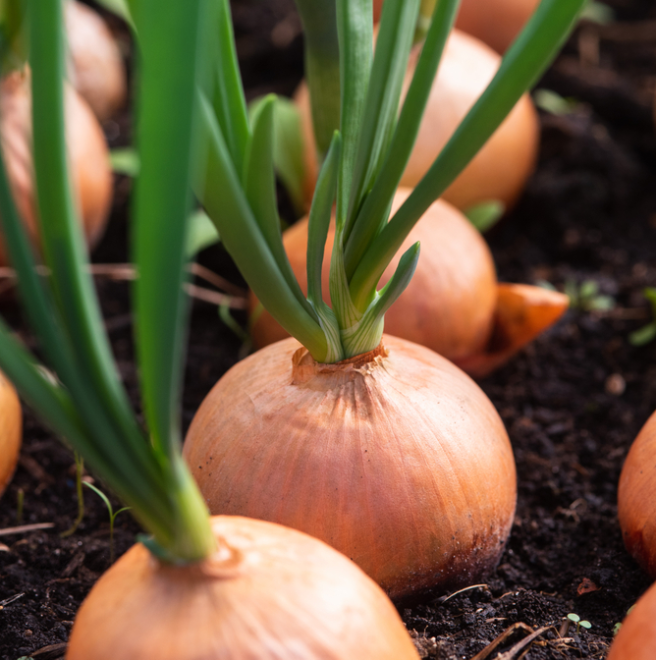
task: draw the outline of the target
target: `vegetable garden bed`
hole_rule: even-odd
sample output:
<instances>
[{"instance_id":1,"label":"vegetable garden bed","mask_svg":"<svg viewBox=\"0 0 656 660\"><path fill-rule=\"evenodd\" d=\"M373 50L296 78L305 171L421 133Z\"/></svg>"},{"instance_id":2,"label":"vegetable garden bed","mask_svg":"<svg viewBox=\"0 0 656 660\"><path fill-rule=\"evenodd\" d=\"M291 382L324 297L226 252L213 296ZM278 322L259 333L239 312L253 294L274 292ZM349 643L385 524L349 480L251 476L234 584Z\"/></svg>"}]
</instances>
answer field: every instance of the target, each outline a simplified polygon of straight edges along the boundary
<instances>
[{"instance_id":1,"label":"vegetable garden bed","mask_svg":"<svg viewBox=\"0 0 656 660\"><path fill-rule=\"evenodd\" d=\"M656 84L656 27L650 32L644 26L656 26L656 10L650 0L609 0L618 22L604 27L581 26L539 86L572 100L565 114L542 113L542 146L538 168L516 210L488 235L501 281L534 283L543 281L576 294L577 303L554 328L481 384L504 420L514 448L518 477L518 508L510 540L496 572L482 585L447 598L400 604L400 612L426 658L473 658L515 623L536 629L553 626L537 637L525 659L605 657L615 626L650 583L624 549L617 520L616 493L620 469L631 442L656 405L656 341L641 347L630 345L629 334L652 321L643 288L656 285L656 142L651 105ZM62 657L76 610L95 581L107 569L110 555L108 513L96 494L85 491L85 517L74 535L60 539L77 515L73 456L27 412L24 444L18 470L0 505L0 529L49 522L49 528L0 536L0 659L13 660L26 656L48 660ZM292 0L241 0L233 3L238 48L248 94L253 98L269 91L290 95L302 75L302 39ZM208 391L243 352L242 340L220 321L214 305L197 300L191 322L184 400L184 420L187 425ZM133 363L128 282L98 276L101 302L122 375L136 400L137 375ZM115 206L106 237L93 257L96 263L125 263L128 179L117 176ZM201 264L244 287L224 251L217 246L202 253ZM127 514L116 519L115 539L117 556L131 545L138 530ZM131 119L127 114L104 126L113 147L129 144ZM593 624L587 631L572 624L560 639L556 632L570 612ZM519 625L488 657L510 650L527 632ZM20 314L10 307L4 314L20 329ZM518 658L527 647L507 657Z\"/></svg>"}]
</instances>

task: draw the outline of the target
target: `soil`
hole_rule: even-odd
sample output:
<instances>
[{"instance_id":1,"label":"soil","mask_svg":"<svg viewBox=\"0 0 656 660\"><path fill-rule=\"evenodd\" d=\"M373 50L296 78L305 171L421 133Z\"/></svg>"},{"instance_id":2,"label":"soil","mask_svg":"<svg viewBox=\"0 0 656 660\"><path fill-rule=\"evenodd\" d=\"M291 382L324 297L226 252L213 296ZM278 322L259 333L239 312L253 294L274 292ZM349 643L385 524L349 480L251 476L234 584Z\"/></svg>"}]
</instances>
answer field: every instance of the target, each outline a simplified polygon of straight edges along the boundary
<instances>
[{"instance_id":1,"label":"soil","mask_svg":"<svg viewBox=\"0 0 656 660\"><path fill-rule=\"evenodd\" d=\"M582 297L560 323L481 384L506 423L515 452L519 486L517 513L512 533L497 570L482 584L452 595L399 607L424 657L448 660L473 657L505 630L509 636L488 657L496 657L526 636L527 630L548 627L533 643L511 655L529 660L605 657L616 625L651 582L624 550L617 520L616 488L622 462L633 439L656 405L656 341L641 347L631 345L628 335L652 319L642 289L656 285L656 140L652 114L656 77L656 9L650 0L610 0L617 22L605 27L581 25L538 86L572 100L568 115L542 114L542 146L539 164L518 207L488 235L501 281L534 283L545 280L560 290L579 290L584 283L595 282L599 293ZM20 524L53 523L50 529L0 536L0 660L16 660L22 656L51 660L62 657L77 607L110 562L109 513L96 495L86 490L84 519L74 533L63 539L60 534L70 528L78 512L73 455L26 410L23 451L15 477L0 503L0 530ZM291 0L237 0L233 5L239 54L249 98L271 91L290 95L302 75L302 34ZM249 349L220 319L214 305L196 301L192 310L184 402L185 425L217 379ZM98 277L100 298L120 371L138 408L136 374L132 352L129 283ZM107 236L93 257L97 263L127 262L127 213L130 179L117 176L115 204ZM201 254L202 264L243 287L225 252L218 245ZM113 540L117 557L133 543L138 527L126 512L117 517ZM130 116L126 113L104 126L112 146L130 144ZM588 630L574 626L560 637L556 631L570 612L592 623ZM18 310L8 306L3 312L29 344ZM115 19L112 23L130 56L130 45L123 27ZM615 305L609 310L598 310L610 297ZM243 326L243 312L233 314Z\"/></svg>"}]
</instances>

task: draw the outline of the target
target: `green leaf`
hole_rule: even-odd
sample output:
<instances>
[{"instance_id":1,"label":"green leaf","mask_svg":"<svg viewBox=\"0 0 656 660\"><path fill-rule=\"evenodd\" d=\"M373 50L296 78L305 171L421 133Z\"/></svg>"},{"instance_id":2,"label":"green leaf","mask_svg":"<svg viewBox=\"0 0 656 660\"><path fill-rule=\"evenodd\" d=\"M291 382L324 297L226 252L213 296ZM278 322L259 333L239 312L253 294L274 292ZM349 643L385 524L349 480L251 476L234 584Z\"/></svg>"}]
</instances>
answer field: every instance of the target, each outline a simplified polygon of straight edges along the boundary
<instances>
[{"instance_id":1,"label":"green leaf","mask_svg":"<svg viewBox=\"0 0 656 660\"><path fill-rule=\"evenodd\" d=\"M28 3L30 31L30 61L32 72L33 120L33 148L40 220L39 224L46 261L52 272L51 281L63 331L76 355L76 370L87 386L92 388L104 405L110 422L119 436L135 440L141 437L136 421L114 364L92 279L88 272L87 248L73 199L67 164L68 157L64 129L63 83L65 75L63 16L61 2L32 2Z\"/></svg>"},{"instance_id":2,"label":"green leaf","mask_svg":"<svg viewBox=\"0 0 656 660\"><path fill-rule=\"evenodd\" d=\"M550 90L546 89L538 89L533 94L533 99L537 107L552 114L560 116L570 114L575 111L579 104L575 99L565 98Z\"/></svg>"},{"instance_id":3,"label":"green leaf","mask_svg":"<svg viewBox=\"0 0 656 660\"><path fill-rule=\"evenodd\" d=\"M213 107L233 163L237 172L242 172L250 135L247 107L239 70L229 4L228 0L210 0L211 11L210 16L215 28L211 30L212 39L210 43L210 51L213 56L209 61L216 62L216 67L212 74L213 96Z\"/></svg>"},{"instance_id":4,"label":"green leaf","mask_svg":"<svg viewBox=\"0 0 656 660\"><path fill-rule=\"evenodd\" d=\"M490 200L478 204L465 210L465 215L479 232L483 233L496 224L505 212L505 206L500 200Z\"/></svg>"},{"instance_id":5,"label":"green leaf","mask_svg":"<svg viewBox=\"0 0 656 660\"><path fill-rule=\"evenodd\" d=\"M391 141L379 174L370 193L365 200L345 247L345 264L347 276L351 279L360 260L376 235L385 226L390 212L392 200L410 156L418 134L422 118L445 45L455 19L460 0L444 0L437 4L426 40L424 44ZM367 305L373 288L367 294L362 296L362 305Z\"/></svg>"},{"instance_id":6,"label":"green leaf","mask_svg":"<svg viewBox=\"0 0 656 660\"><path fill-rule=\"evenodd\" d=\"M295 103L286 98L275 96L273 104L273 161L277 174L285 187L298 214L302 214L305 206L304 184L305 178L304 141L300 113ZM250 103L249 110L252 125L254 118L268 97L262 97Z\"/></svg>"},{"instance_id":7,"label":"green leaf","mask_svg":"<svg viewBox=\"0 0 656 660\"><path fill-rule=\"evenodd\" d=\"M263 236L242 189L239 176L233 164L220 128L208 100L199 92L198 123L201 130L200 142L205 148L204 168L197 172L195 183L196 192L209 216L215 224L225 245L258 298L284 328L304 345L319 362L326 356L326 339L313 314L309 314L291 290Z\"/></svg>"},{"instance_id":8,"label":"green leaf","mask_svg":"<svg viewBox=\"0 0 656 660\"><path fill-rule=\"evenodd\" d=\"M390 221L367 248L350 282L353 299L358 306L367 300L383 272L415 224L429 207L449 186L498 127L522 95L537 79L554 57L572 27L585 0L543 0L517 39L506 53L496 74L482 95L466 116L425 175Z\"/></svg>"},{"instance_id":9,"label":"green leaf","mask_svg":"<svg viewBox=\"0 0 656 660\"><path fill-rule=\"evenodd\" d=\"M318 178L317 184L309 217L307 255L307 266L308 300L315 306L323 304L322 287L322 268L325 245L328 234L337 185L339 162L341 154L341 136L336 131L325 161Z\"/></svg>"},{"instance_id":10,"label":"green leaf","mask_svg":"<svg viewBox=\"0 0 656 660\"><path fill-rule=\"evenodd\" d=\"M306 77L310 93L313 126L319 159L323 157L330 145L334 131L340 127L340 62L337 23L337 0L296 0L296 5L302 20L304 29Z\"/></svg>"},{"instance_id":11,"label":"green leaf","mask_svg":"<svg viewBox=\"0 0 656 660\"><path fill-rule=\"evenodd\" d=\"M367 91L363 117L354 164L352 185L348 211L348 222L345 234L346 240L362 201L373 185L373 181L379 170L392 133L398 112L398 107L419 10L419 0L386 0L383 7L373 63Z\"/></svg>"},{"instance_id":12,"label":"green leaf","mask_svg":"<svg viewBox=\"0 0 656 660\"><path fill-rule=\"evenodd\" d=\"M642 346L652 342L656 337L656 322L653 322L629 334L629 343L634 346Z\"/></svg>"},{"instance_id":13,"label":"green leaf","mask_svg":"<svg viewBox=\"0 0 656 660\"><path fill-rule=\"evenodd\" d=\"M110 161L112 169L115 173L137 178L140 170L140 162L138 153L133 147L121 148L110 151Z\"/></svg>"},{"instance_id":14,"label":"green leaf","mask_svg":"<svg viewBox=\"0 0 656 660\"><path fill-rule=\"evenodd\" d=\"M220 237L215 226L204 210L198 209L189 216L187 222L187 234L185 250L185 255L188 260L193 259L197 253L210 246L220 242Z\"/></svg>"},{"instance_id":15,"label":"green leaf","mask_svg":"<svg viewBox=\"0 0 656 660\"><path fill-rule=\"evenodd\" d=\"M602 25L610 24L616 20L615 12L611 7L604 3L593 0L588 0L581 13L580 18Z\"/></svg>"},{"instance_id":16,"label":"green leaf","mask_svg":"<svg viewBox=\"0 0 656 660\"><path fill-rule=\"evenodd\" d=\"M273 117L275 104L275 96L271 95L255 110L253 118L253 130L246 154L244 174L244 191L253 214L259 226L261 234L266 242L273 257L290 290L311 317L315 317L315 313L303 294L292 270L282 242L280 220L278 215L273 157L274 141Z\"/></svg>"},{"instance_id":17,"label":"green leaf","mask_svg":"<svg viewBox=\"0 0 656 660\"><path fill-rule=\"evenodd\" d=\"M137 181L134 205L134 259L140 275L135 284L136 340L141 369L141 382L145 414L155 447L169 457L178 451L181 442L178 407L185 331L184 321L187 303L182 290L184 275L187 220L191 205L192 126L196 79L199 23L201 0L187 0L184 4L174 3L167 5L167 12L157 8L158 0L144 0L139 4L143 22L140 28L141 52L141 84L138 108L138 143L141 171Z\"/></svg>"},{"instance_id":18,"label":"green leaf","mask_svg":"<svg viewBox=\"0 0 656 660\"><path fill-rule=\"evenodd\" d=\"M337 0L337 25L340 48L340 83L341 93L340 130L343 140L341 166L339 175L336 216L337 232L341 232L347 219L348 208L356 162L358 143L358 136L363 126L366 97L371 71L373 44L372 0Z\"/></svg>"}]
</instances>

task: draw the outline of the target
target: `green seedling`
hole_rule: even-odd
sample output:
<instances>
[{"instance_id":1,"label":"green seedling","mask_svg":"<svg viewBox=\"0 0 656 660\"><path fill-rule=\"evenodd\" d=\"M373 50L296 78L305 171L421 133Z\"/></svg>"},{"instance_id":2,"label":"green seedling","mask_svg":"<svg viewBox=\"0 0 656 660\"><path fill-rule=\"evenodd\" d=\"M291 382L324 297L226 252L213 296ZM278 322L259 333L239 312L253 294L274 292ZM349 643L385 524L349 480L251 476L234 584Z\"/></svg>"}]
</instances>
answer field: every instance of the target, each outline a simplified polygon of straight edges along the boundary
<instances>
[{"instance_id":1,"label":"green seedling","mask_svg":"<svg viewBox=\"0 0 656 660\"><path fill-rule=\"evenodd\" d=\"M114 149L110 153L110 161L112 169L114 173L132 177L137 177L140 170L140 162L137 151L131 147Z\"/></svg>"},{"instance_id":2,"label":"green seedling","mask_svg":"<svg viewBox=\"0 0 656 660\"><path fill-rule=\"evenodd\" d=\"M580 18L597 24L604 25L611 23L615 21L615 13L611 7L604 3L593 0L589 0L585 7L582 10Z\"/></svg>"},{"instance_id":3,"label":"green seedling","mask_svg":"<svg viewBox=\"0 0 656 660\"><path fill-rule=\"evenodd\" d=\"M588 312L604 312L609 311L615 307L615 301L613 297L599 293L599 286L597 282L593 280L586 280L579 285L574 280L568 280L565 285L565 292L568 296L570 300L570 308L577 309Z\"/></svg>"},{"instance_id":4,"label":"green seedling","mask_svg":"<svg viewBox=\"0 0 656 660\"><path fill-rule=\"evenodd\" d=\"M483 233L495 225L505 213L506 208L504 204L498 200L488 200L467 209L465 214L469 220L479 232Z\"/></svg>"},{"instance_id":5,"label":"green seedling","mask_svg":"<svg viewBox=\"0 0 656 660\"><path fill-rule=\"evenodd\" d=\"M101 498L107 507L109 515L110 533L110 564L113 564L115 551L114 548L114 526L116 517L122 512L129 510L131 507L122 507L115 512L107 496L99 489L87 481L82 483L89 488Z\"/></svg>"},{"instance_id":6,"label":"green seedling","mask_svg":"<svg viewBox=\"0 0 656 660\"><path fill-rule=\"evenodd\" d=\"M573 613L569 613L564 619L559 632L560 636L563 637L567 635L572 624L576 624L576 633L578 634L581 628L588 630L593 626L588 620L582 620L577 614Z\"/></svg>"},{"instance_id":7,"label":"green seedling","mask_svg":"<svg viewBox=\"0 0 656 660\"><path fill-rule=\"evenodd\" d=\"M656 288L652 287L648 287L644 289L643 294L650 304L652 320L651 322L639 329L633 332L629 336L629 343L634 346L642 346L648 344L656 338Z\"/></svg>"},{"instance_id":8,"label":"green seedling","mask_svg":"<svg viewBox=\"0 0 656 660\"><path fill-rule=\"evenodd\" d=\"M563 97L551 90L540 88L533 93L533 99L536 106L540 109L555 115L561 116L573 113L577 108L579 104L576 99Z\"/></svg>"},{"instance_id":9,"label":"green seedling","mask_svg":"<svg viewBox=\"0 0 656 660\"><path fill-rule=\"evenodd\" d=\"M82 479L84 471L84 461L81 455L76 452L74 453L76 472L76 490L78 502L78 514L71 527L60 535L61 538L67 538L76 532L84 517L85 510L84 503L84 496L82 486Z\"/></svg>"}]
</instances>

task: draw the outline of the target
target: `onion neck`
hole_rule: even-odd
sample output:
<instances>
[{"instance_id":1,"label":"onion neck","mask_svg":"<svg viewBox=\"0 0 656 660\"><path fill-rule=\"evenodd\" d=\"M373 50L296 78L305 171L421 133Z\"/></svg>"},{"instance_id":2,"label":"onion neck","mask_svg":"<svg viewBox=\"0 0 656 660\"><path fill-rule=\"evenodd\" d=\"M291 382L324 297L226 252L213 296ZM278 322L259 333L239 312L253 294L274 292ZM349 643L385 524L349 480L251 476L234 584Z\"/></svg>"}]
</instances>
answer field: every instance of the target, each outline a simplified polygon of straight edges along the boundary
<instances>
[{"instance_id":1,"label":"onion neck","mask_svg":"<svg viewBox=\"0 0 656 660\"><path fill-rule=\"evenodd\" d=\"M168 564L179 565L193 564L207 559L221 550L219 542L213 533L208 509L188 468L180 456L176 456L169 468L170 496L173 520L170 528L173 532L165 535L155 533L153 537L139 539L158 560ZM135 512L138 518L140 512Z\"/></svg>"}]
</instances>

